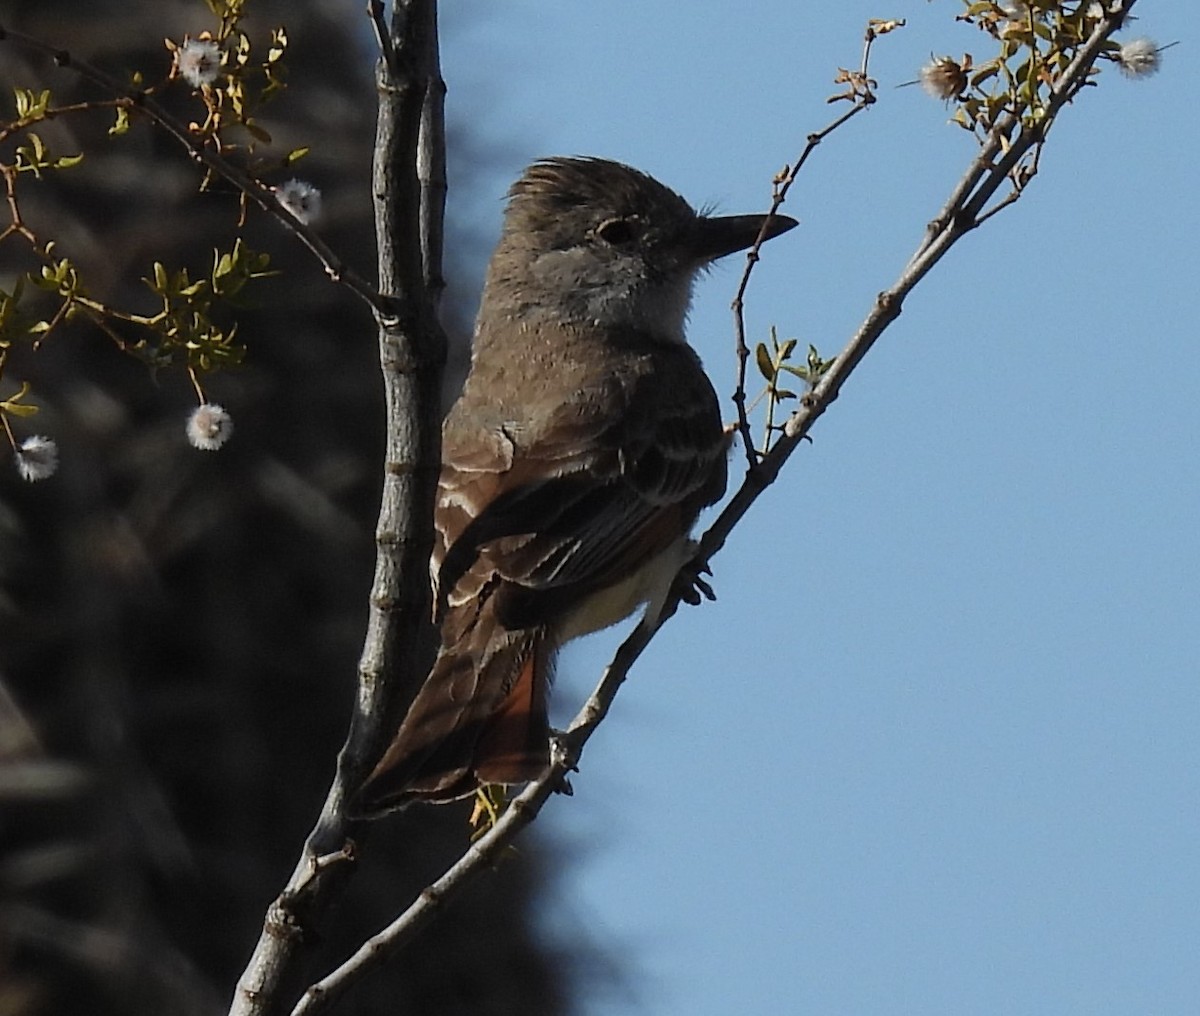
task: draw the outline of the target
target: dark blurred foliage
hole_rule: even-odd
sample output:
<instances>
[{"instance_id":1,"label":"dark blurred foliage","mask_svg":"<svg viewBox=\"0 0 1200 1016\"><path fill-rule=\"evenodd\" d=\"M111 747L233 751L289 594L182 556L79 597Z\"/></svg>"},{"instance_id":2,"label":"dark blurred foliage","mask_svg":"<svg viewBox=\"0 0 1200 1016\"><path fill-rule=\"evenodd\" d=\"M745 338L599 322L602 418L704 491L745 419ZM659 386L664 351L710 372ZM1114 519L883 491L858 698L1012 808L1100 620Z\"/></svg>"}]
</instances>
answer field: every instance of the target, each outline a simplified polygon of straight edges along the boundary
<instances>
[{"instance_id":1,"label":"dark blurred foliage","mask_svg":"<svg viewBox=\"0 0 1200 1016\"><path fill-rule=\"evenodd\" d=\"M11 357L1 395L28 378L43 409L20 433L54 436L63 465L53 480L23 484L6 452L0 464L0 1016L215 1013L224 1011L270 901L285 881L323 798L347 719L372 569L383 417L372 320L359 301L327 280L310 255L274 223L252 214L244 235L286 274L251 287L254 304L236 315L250 360L207 381L208 396L232 411L237 430L221 453L196 452L184 439L184 423L196 399L182 372L154 374L83 324ZM198 171L171 142L140 122L124 139L105 138L110 119L60 119L41 132L59 153L88 152L82 167L26 187L25 214L81 266L90 292L115 302L150 299L139 279L156 259L203 274L216 244L227 250L237 207L230 192L197 193ZM548 851L529 840L497 874L486 878L383 974L374 976L338 1010L360 1014L565 1014L580 950L558 953L533 931L533 900L547 889ZM283 20L291 36L290 86L262 118L282 150L311 143L314 153L292 170L323 189L325 213L317 228L360 274L374 276L369 174L374 112L371 47L360 2L255 0L248 26L262 46L271 27ZM318 973L394 914L466 844L465 814L456 809L418 809L378 826L342 904L326 923ZM153 81L170 65L162 40L212 25L202 0L22 2L1 18L115 74L141 67ZM9 104L12 84L52 88L58 101L100 97L71 74L8 44L0 44L0 101ZM0 247L0 286L9 287L19 267Z\"/></svg>"}]
</instances>

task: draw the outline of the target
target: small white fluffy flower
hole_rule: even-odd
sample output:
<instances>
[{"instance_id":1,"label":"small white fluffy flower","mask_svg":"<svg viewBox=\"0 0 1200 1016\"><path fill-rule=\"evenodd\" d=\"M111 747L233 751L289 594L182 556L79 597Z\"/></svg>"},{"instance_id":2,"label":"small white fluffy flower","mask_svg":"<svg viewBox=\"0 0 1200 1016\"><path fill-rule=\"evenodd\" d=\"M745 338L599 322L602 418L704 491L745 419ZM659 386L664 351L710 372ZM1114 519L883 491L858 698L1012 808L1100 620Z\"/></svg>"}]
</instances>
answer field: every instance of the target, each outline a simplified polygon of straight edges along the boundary
<instances>
[{"instance_id":1,"label":"small white fluffy flower","mask_svg":"<svg viewBox=\"0 0 1200 1016\"><path fill-rule=\"evenodd\" d=\"M275 198L293 215L304 224L310 224L319 217L321 210L321 191L311 184L297 179L293 179L275 188Z\"/></svg>"},{"instance_id":2,"label":"small white fluffy flower","mask_svg":"<svg viewBox=\"0 0 1200 1016\"><path fill-rule=\"evenodd\" d=\"M198 449L208 451L218 450L231 436L233 429L233 422L231 417L219 404L205 403L197 407L190 416L187 423L186 430L189 442Z\"/></svg>"},{"instance_id":3,"label":"small white fluffy flower","mask_svg":"<svg viewBox=\"0 0 1200 1016\"><path fill-rule=\"evenodd\" d=\"M58 451L56 443L52 439L42 436L33 436L24 440L15 453L15 459L18 470L23 479L29 482L35 482L52 476L58 468Z\"/></svg>"},{"instance_id":4,"label":"small white fluffy flower","mask_svg":"<svg viewBox=\"0 0 1200 1016\"><path fill-rule=\"evenodd\" d=\"M921 85L930 96L947 101L956 98L966 88L966 75L962 67L950 57L933 57L930 62L920 69L919 78Z\"/></svg>"},{"instance_id":5,"label":"small white fluffy flower","mask_svg":"<svg viewBox=\"0 0 1200 1016\"><path fill-rule=\"evenodd\" d=\"M1126 76L1131 78L1146 77L1154 74L1161 66L1160 50L1154 41L1147 38L1138 38L1125 43L1121 47L1116 58L1119 67Z\"/></svg>"},{"instance_id":6,"label":"small white fluffy flower","mask_svg":"<svg viewBox=\"0 0 1200 1016\"><path fill-rule=\"evenodd\" d=\"M209 39L186 39L175 52L175 63L179 73L189 84L196 88L214 83L220 73L221 51L217 43Z\"/></svg>"}]
</instances>

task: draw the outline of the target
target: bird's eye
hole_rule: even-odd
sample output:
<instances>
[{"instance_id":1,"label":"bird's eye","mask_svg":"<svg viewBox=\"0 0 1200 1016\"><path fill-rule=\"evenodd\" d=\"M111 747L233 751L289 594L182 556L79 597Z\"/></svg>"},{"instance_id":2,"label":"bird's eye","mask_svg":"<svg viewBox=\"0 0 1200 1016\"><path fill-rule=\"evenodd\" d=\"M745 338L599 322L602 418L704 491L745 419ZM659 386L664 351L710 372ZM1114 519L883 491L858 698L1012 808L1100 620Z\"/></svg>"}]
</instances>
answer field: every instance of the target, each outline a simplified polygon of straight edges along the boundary
<instances>
[{"instance_id":1,"label":"bird's eye","mask_svg":"<svg viewBox=\"0 0 1200 1016\"><path fill-rule=\"evenodd\" d=\"M614 218L606 221L597 228L597 235L608 244L619 246L627 244L636 239L640 232L639 225L635 219Z\"/></svg>"}]
</instances>

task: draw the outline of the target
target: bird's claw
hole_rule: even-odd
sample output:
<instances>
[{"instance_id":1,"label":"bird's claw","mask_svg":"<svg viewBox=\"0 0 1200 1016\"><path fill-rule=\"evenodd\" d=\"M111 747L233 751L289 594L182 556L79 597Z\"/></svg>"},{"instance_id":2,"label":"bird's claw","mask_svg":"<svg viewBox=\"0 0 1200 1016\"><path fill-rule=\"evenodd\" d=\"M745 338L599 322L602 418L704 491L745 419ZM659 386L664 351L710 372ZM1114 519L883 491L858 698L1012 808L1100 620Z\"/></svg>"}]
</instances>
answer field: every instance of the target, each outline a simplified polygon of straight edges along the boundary
<instances>
[{"instance_id":1,"label":"bird's claw","mask_svg":"<svg viewBox=\"0 0 1200 1016\"><path fill-rule=\"evenodd\" d=\"M573 789L566 772L578 772L578 767L572 760L572 755L567 740L567 733L553 728L550 735L550 761L552 765L561 766L566 770L561 777L558 784L554 788L554 792L566 796L573 796Z\"/></svg>"},{"instance_id":2,"label":"bird's claw","mask_svg":"<svg viewBox=\"0 0 1200 1016\"><path fill-rule=\"evenodd\" d=\"M676 592L680 600L694 606L699 605L703 599L715 602L716 596L711 584L703 576L711 576L712 572L707 562L693 559L682 567L676 578Z\"/></svg>"}]
</instances>

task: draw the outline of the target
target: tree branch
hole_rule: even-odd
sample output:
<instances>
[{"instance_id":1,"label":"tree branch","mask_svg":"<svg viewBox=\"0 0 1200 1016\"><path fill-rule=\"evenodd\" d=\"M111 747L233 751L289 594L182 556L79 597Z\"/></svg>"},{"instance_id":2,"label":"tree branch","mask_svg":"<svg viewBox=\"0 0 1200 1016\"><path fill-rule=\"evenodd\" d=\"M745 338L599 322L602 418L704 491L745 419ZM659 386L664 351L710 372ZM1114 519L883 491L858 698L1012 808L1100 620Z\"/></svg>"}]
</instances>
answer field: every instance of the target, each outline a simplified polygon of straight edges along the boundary
<instances>
[{"instance_id":1,"label":"tree branch","mask_svg":"<svg viewBox=\"0 0 1200 1016\"><path fill-rule=\"evenodd\" d=\"M403 698L417 688L427 672L433 649L428 568L432 545L432 509L440 460L440 376L445 357L445 339L424 279L440 276L440 252L427 243L441 228L422 230L422 215L441 203L424 196L417 169L419 149L431 166L443 158L431 150L441 143L440 104L426 100L437 78L436 0L398 0L393 7L390 30L393 60L378 64L379 110L373 174L381 296L377 316L387 415L387 438L381 506L376 533L377 560L351 725L328 797L291 879L268 911L261 937L237 988L230 1016L263 1016L286 1011L286 996L299 971L305 932L333 898L353 868L353 838L361 842L366 828L346 815L348 801L382 751Z\"/></svg>"},{"instance_id":2,"label":"tree branch","mask_svg":"<svg viewBox=\"0 0 1200 1016\"><path fill-rule=\"evenodd\" d=\"M436 6L432 6L428 31L434 42L428 53L417 160L417 171L420 187L420 234L423 256L423 279L426 292L435 309L439 306L446 284L442 269L444 247L444 215L447 190L444 104L447 88L441 73L439 51L436 42L438 30Z\"/></svg>"}]
</instances>

